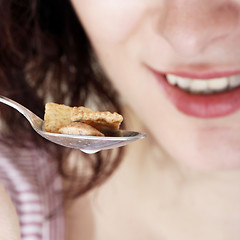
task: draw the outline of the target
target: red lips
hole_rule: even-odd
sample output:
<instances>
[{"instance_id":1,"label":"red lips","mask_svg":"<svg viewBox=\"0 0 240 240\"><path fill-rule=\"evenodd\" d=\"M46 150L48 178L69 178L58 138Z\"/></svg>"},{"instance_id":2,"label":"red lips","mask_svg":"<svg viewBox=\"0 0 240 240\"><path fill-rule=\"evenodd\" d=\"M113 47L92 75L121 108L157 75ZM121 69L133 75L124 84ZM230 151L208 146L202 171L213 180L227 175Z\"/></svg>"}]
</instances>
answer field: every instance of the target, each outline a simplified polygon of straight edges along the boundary
<instances>
[{"instance_id":1,"label":"red lips","mask_svg":"<svg viewBox=\"0 0 240 240\"><path fill-rule=\"evenodd\" d=\"M211 94L207 95L197 94L192 94L185 91L179 88L168 83L164 74L158 72L152 69L150 70L154 75L158 82L161 86L166 96L174 105L177 109L183 113L194 117L203 118L208 118L221 117L226 116L235 112L240 108L240 87L224 92ZM235 74L232 72L227 74L221 73L217 74L209 73L197 78L206 79L211 78L222 77ZM190 77L191 74L182 73L177 76ZM195 78L200 75L195 74ZM193 74L191 76L193 79ZM237 74L237 72L234 73Z\"/></svg>"}]
</instances>

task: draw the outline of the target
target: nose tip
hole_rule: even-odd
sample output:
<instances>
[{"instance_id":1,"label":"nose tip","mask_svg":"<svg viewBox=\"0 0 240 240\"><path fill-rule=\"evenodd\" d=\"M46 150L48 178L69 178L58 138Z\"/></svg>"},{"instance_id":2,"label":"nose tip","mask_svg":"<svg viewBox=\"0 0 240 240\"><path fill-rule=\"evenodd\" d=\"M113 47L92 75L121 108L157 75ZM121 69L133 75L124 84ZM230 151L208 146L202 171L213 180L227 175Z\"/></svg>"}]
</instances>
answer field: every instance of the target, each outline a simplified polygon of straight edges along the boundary
<instances>
[{"instance_id":1,"label":"nose tip","mask_svg":"<svg viewBox=\"0 0 240 240\"><path fill-rule=\"evenodd\" d=\"M176 31L171 31L165 32L164 31L163 36L175 52L182 56L189 57L194 57L201 53L202 53L207 50L210 46L218 42L225 41L223 40L229 36L227 32L220 34L214 34L213 36L212 32L209 33L206 28L205 28L197 30L193 29L187 29Z\"/></svg>"},{"instance_id":2,"label":"nose tip","mask_svg":"<svg viewBox=\"0 0 240 240\"><path fill-rule=\"evenodd\" d=\"M169 44L178 54L189 57L193 57L201 52L205 51L209 47L214 44L223 42L236 32L236 26L239 21L239 10L228 2L222 3L222 6L210 4L204 0L198 2L202 4L197 6L195 5L187 4L189 1L185 0L186 6L181 5L172 7L169 6L163 22L160 27L161 34ZM217 0L212 1L219 2ZM180 0L175 2L181 2Z\"/></svg>"}]
</instances>

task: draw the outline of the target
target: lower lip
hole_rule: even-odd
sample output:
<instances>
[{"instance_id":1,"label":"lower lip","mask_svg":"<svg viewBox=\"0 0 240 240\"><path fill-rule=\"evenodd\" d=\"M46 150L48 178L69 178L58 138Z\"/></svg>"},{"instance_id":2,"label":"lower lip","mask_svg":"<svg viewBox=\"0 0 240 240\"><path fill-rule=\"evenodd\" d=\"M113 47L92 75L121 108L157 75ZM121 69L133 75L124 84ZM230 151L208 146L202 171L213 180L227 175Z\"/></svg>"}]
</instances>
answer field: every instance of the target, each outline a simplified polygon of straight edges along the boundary
<instances>
[{"instance_id":1,"label":"lower lip","mask_svg":"<svg viewBox=\"0 0 240 240\"><path fill-rule=\"evenodd\" d=\"M196 94L192 94L184 91L179 88L168 83L165 76L153 70L151 70L162 87L168 99L174 104L177 109L183 113L194 117L203 118L210 118L221 117L229 115L237 111L240 107L240 87L226 92L219 93L206 95Z\"/></svg>"}]
</instances>

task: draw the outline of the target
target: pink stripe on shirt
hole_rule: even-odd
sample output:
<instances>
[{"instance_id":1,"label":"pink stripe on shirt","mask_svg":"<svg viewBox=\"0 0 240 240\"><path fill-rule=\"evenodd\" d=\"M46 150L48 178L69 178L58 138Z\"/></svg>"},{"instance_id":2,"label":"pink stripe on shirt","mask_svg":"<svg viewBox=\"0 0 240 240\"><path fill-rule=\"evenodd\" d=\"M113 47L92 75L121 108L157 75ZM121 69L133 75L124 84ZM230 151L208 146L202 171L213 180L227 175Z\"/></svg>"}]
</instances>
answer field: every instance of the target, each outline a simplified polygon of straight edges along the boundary
<instances>
[{"instance_id":1,"label":"pink stripe on shirt","mask_svg":"<svg viewBox=\"0 0 240 240\"><path fill-rule=\"evenodd\" d=\"M28 152L29 151L18 153L15 159L11 160L7 157L8 151L6 150L4 155L4 149L0 149L0 182L4 185L16 208L20 223L22 240L64 240L64 219L63 210L60 208L62 199L59 193L62 189L60 176L53 178L53 176L56 172L57 167L55 163L49 161L46 153ZM51 213L58 208L57 215L49 219L47 216Z\"/></svg>"}]
</instances>

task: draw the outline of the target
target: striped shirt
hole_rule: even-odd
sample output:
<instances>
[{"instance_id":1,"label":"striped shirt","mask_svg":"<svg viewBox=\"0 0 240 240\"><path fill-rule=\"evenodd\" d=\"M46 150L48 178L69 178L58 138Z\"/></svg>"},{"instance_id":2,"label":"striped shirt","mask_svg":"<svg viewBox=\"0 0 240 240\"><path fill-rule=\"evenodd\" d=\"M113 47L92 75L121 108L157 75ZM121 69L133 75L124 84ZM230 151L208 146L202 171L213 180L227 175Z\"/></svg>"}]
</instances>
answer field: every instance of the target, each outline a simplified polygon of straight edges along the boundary
<instances>
[{"instance_id":1,"label":"striped shirt","mask_svg":"<svg viewBox=\"0 0 240 240\"><path fill-rule=\"evenodd\" d=\"M61 207L61 181L60 177L56 177L56 172L57 168L56 163L48 161L45 153L36 153L22 152L13 160L9 160L1 149L0 166L0 181L6 189L16 208L20 223L21 231L21 240L64 240L64 220L63 211ZM52 213L56 213L52 218L48 215Z\"/></svg>"}]
</instances>

